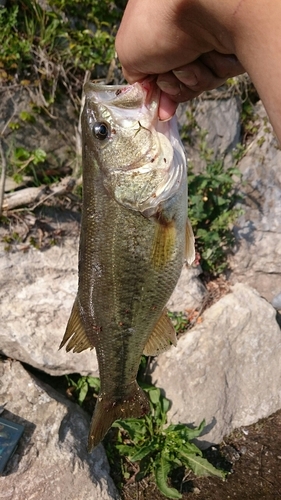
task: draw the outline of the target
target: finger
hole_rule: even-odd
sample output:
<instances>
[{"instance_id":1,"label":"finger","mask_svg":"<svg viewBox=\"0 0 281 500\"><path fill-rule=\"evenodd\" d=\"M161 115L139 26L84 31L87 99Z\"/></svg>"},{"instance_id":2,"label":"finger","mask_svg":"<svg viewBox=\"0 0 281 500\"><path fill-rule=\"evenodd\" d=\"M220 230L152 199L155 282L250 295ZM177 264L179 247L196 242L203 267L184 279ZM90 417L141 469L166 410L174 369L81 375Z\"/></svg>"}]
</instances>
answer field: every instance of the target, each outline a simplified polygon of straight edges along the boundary
<instances>
[{"instance_id":1,"label":"finger","mask_svg":"<svg viewBox=\"0 0 281 500\"><path fill-rule=\"evenodd\" d=\"M159 106L158 115L160 120L162 121L166 121L170 119L175 113L177 108L177 103L171 99L168 95L163 92L161 92Z\"/></svg>"},{"instance_id":2,"label":"finger","mask_svg":"<svg viewBox=\"0 0 281 500\"><path fill-rule=\"evenodd\" d=\"M174 76L175 76L179 83L176 85L179 87L179 91L181 95L178 95L179 98L185 98L187 93L189 94L188 89L194 92L202 92L207 90L211 90L220 86L226 81L226 77L221 77L213 73L214 72L199 59L192 63L177 69L173 71Z\"/></svg>"},{"instance_id":3,"label":"finger","mask_svg":"<svg viewBox=\"0 0 281 500\"><path fill-rule=\"evenodd\" d=\"M208 67L216 77L227 79L236 76L245 72L245 70L235 55L231 54L222 54L216 51L211 51L200 56L199 60Z\"/></svg>"}]
</instances>

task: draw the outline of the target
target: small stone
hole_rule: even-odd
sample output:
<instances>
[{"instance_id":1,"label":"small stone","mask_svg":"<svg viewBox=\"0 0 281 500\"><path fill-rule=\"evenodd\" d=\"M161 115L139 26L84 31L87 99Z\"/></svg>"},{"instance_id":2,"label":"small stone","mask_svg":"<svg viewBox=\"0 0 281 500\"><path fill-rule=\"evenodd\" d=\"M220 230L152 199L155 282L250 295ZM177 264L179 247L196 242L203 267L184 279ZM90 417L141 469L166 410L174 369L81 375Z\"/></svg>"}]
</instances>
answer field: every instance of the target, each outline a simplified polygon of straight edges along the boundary
<instances>
[{"instance_id":1,"label":"small stone","mask_svg":"<svg viewBox=\"0 0 281 500\"><path fill-rule=\"evenodd\" d=\"M198 487L194 487L193 491L192 492L192 493L197 494L197 495L201 493L201 491Z\"/></svg>"},{"instance_id":2,"label":"small stone","mask_svg":"<svg viewBox=\"0 0 281 500\"><path fill-rule=\"evenodd\" d=\"M281 309L281 292L279 293L275 296L274 297L271 302L272 306L277 310L280 311Z\"/></svg>"}]
</instances>

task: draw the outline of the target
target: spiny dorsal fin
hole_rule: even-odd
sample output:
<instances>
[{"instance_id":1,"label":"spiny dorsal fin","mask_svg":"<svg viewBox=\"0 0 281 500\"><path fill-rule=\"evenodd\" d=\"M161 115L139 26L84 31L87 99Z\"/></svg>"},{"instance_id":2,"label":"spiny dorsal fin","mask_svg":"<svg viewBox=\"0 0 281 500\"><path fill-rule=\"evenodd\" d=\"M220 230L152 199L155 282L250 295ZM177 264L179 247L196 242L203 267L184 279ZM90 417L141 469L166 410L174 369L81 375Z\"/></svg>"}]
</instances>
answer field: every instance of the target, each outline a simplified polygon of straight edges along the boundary
<instances>
[{"instance_id":1,"label":"spiny dorsal fin","mask_svg":"<svg viewBox=\"0 0 281 500\"><path fill-rule=\"evenodd\" d=\"M172 343L176 347L177 342L175 330L173 325L170 319L167 314L168 312L165 307L161 316L154 328L146 344L144 349L143 354L147 356L155 356L169 349Z\"/></svg>"},{"instance_id":2,"label":"spiny dorsal fin","mask_svg":"<svg viewBox=\"0 0 281 500\"><path fill-rule=\"evenodd\" d=\"M65 334L59 348L62 348L67 342L66 349L67 352L73 349L73 351L78 353L88 348L92 348L94 347L88 338L85 331L81 318L77 301L77 297L74 303L70 317L67 325Z\"/></svg>"},{"instance_id":3,"label":"spiny dorsal fin","mask_svg":"<svg viewBox=\"0 0 281 500\"><path fill-rule=\"evenodd\" d=\"M163 268L171 259L175 248L176 240L176 230L174 221L170 222L157 222L156 227L154 240L153 244L152 255L152 262L155 269Z\"/></svg>"},{"instance_id":4,"label":"spiny dorsal fin","mask_svg":"<svg viewBox=\"0 0 281 500\"><path fill-rule=\"evenodd\" d=\"M191 224L188 218L187 217L186 226L186 239L185 244L186 242L186 248L185 257L188 264L188 265L192 265L195 259L195 240Z\"/></svg>"}]
</instances>

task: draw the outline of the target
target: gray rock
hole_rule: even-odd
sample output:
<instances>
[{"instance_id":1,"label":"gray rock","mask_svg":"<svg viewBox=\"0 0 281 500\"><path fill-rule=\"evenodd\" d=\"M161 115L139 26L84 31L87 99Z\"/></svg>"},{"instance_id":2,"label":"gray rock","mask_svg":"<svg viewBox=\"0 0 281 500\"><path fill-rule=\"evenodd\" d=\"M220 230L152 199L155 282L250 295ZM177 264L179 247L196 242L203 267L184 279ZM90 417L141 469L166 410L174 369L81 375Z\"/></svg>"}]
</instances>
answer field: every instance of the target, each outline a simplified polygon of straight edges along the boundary
<instances>
[{"instance_id":1,"label":"gray rock","mask_svg":"<svg viewBox=\"0 0 281 500\"><path fill-rule=\"evenodd\" d=\"M278 145L262 104L258 103L256 109L259 131L257 135L252 141L244 157L238 166L243 174L244 185L240 187L246 197L240 207L245 211L237 222L236 233L238 250L229 261L232 269L231 278L232 283L243 281L259 291L259 293L270 301L280 292L281 260L281 151Z\"/></svg>"},{"instance_id":2,"label":"gray rock","mask_svg":"<svg viewBox=\"0 0 281 500\"><path fill-rule=\"evenodd\" d=\"M281 292L278 294L273 298L271 303L274 308L279 311L281 310Z\"/></svg>"},{"instance_id":3,"label":"gray rock","mask_svg":"<svg viewBox=\"0 0 281 500\"><path fill-rule=\"evenodd\" d=\"M152 368L152 381L164 390L166 397L173 402L168 416L172 422L193 423L198 424L205 418L208 432L202 439L201 446L211 443L219 443L223 437L237 427L251 424L281 408L281 332L276 320L276 312L268 302L259 296L257 292L246 285L236 284L232 292L222 298L203 314L203 321L178 340L178 346L155 358Z\"/></svg>"},{"instance_id":4,"label":"gray rock","mask_svg":"<svg viewBox=\"0 0 281 500\"><path fill-rule=\"evenodd\" d=\"M98 375L98 366L95 351L86 351L80 354L68 353L63 349L59 351L59 346L63 336L77 290L78 242L77 237L65 239L63 246L54 246L43 252L30 248L28 252L7 253L3 248L0 252L0 350L7 356L29 364L52 375L59 375L77 372L83 375L91 374Z\"/></svg>"},{"instance_id":5,"label":"gray rock","mask_svg":"<svg viewBox=\"0 0 281 500\"><path fill-rule=\"evenodd\" d=\"M4 474L0 479L0 497L9 500L21 500L25 499L44 500L55 500L59 499L78 500L94 499L107 500L120 498L109 474L109 466L101 444L89 455L86 450L87 436L89 425L89 418L79 407L62 396L48 386L40 382L25 371L19 362L6 361L0 363L0 375L1 385L0 406L6 403L2 417L24 425L25 430L15 453L8 463Z\"/></svg>"},{"instance_id":6,"label":"gray rock","mask_svg":"<svg viewBox=\"0 0 281 500\"><path fill-rule=\"evenodd\" d=\"M199 98L187 103L180 105L178 112L179 123L181 127L187 128L186 137L184 141L188 160L191 161L195 171L203 171L206 167L206 161L202 159L201 150L204 141L206 150L213 150L212 154L213 158L225 157L225 166L233 165L232 151L240 141L241 126L240 123L241 101L240 97L236 95L232 95L223 88L216 90L213 94L209 93L207 99L205 94Z\"/></svg>"},{"instance_id":7,"label":"gray rock","mask_svg":"<svg viewBox=\"0 0 281 500\"><path fill-rule=\"evenodd\" d=\"M207 291L205 287L201 281L199 277L202 272L201 266L192 267L184 266L180 277L176 287L167 305L168 309L175 312L183 312L186 310L198 309L202 304L206 295Z\"/></svg>"}]
</instances>

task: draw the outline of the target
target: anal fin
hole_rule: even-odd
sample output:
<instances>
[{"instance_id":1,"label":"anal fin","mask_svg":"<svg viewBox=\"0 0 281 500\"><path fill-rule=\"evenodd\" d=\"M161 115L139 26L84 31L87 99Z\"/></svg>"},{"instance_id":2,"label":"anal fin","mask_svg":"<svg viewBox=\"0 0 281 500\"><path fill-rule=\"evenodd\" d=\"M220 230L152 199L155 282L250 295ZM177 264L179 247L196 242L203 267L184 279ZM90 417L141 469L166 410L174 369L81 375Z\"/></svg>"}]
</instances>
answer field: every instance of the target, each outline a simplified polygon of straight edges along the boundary
<instances>
[{"instance_id":1,"label":"anal fin","mask_svg":"<svg viewBox=\"0 0 281 500\"><path fill-rule=\"evenodd\" d=\"M195 240L191 224L188 218L187 217L186 225L186 229L185 248L185 257L188 264L188 265L192 265L195 259Z\"/></svg>"},{"instance_id":2,"label":"anal fin","mask_svg":"<svg viewBox=\"0 0 281 500\"><path fill-rule=\"evenodd\" d=\"M79 309L78 301L76 297L71 313L62 342L61 343L59 349L63 347L66 343L66 351L74 350L72 351L78 353L88 348L93 348L94 346L90 341L85 331L82 321Z\"/></svg>"},{"instance_id":3,"label":"anal fin","mask_svg":"<svg viewBox=\"0 0 281 500\"><path fill-rule=\"evenodd\" d=\"M168 316L168 312L165 307L151 334L146 344L144 349L143 354L147 356L155 356L169 349L172 343L176 347L177 342L175 330L173 324Z\"/></svg>"}]
</instances>

